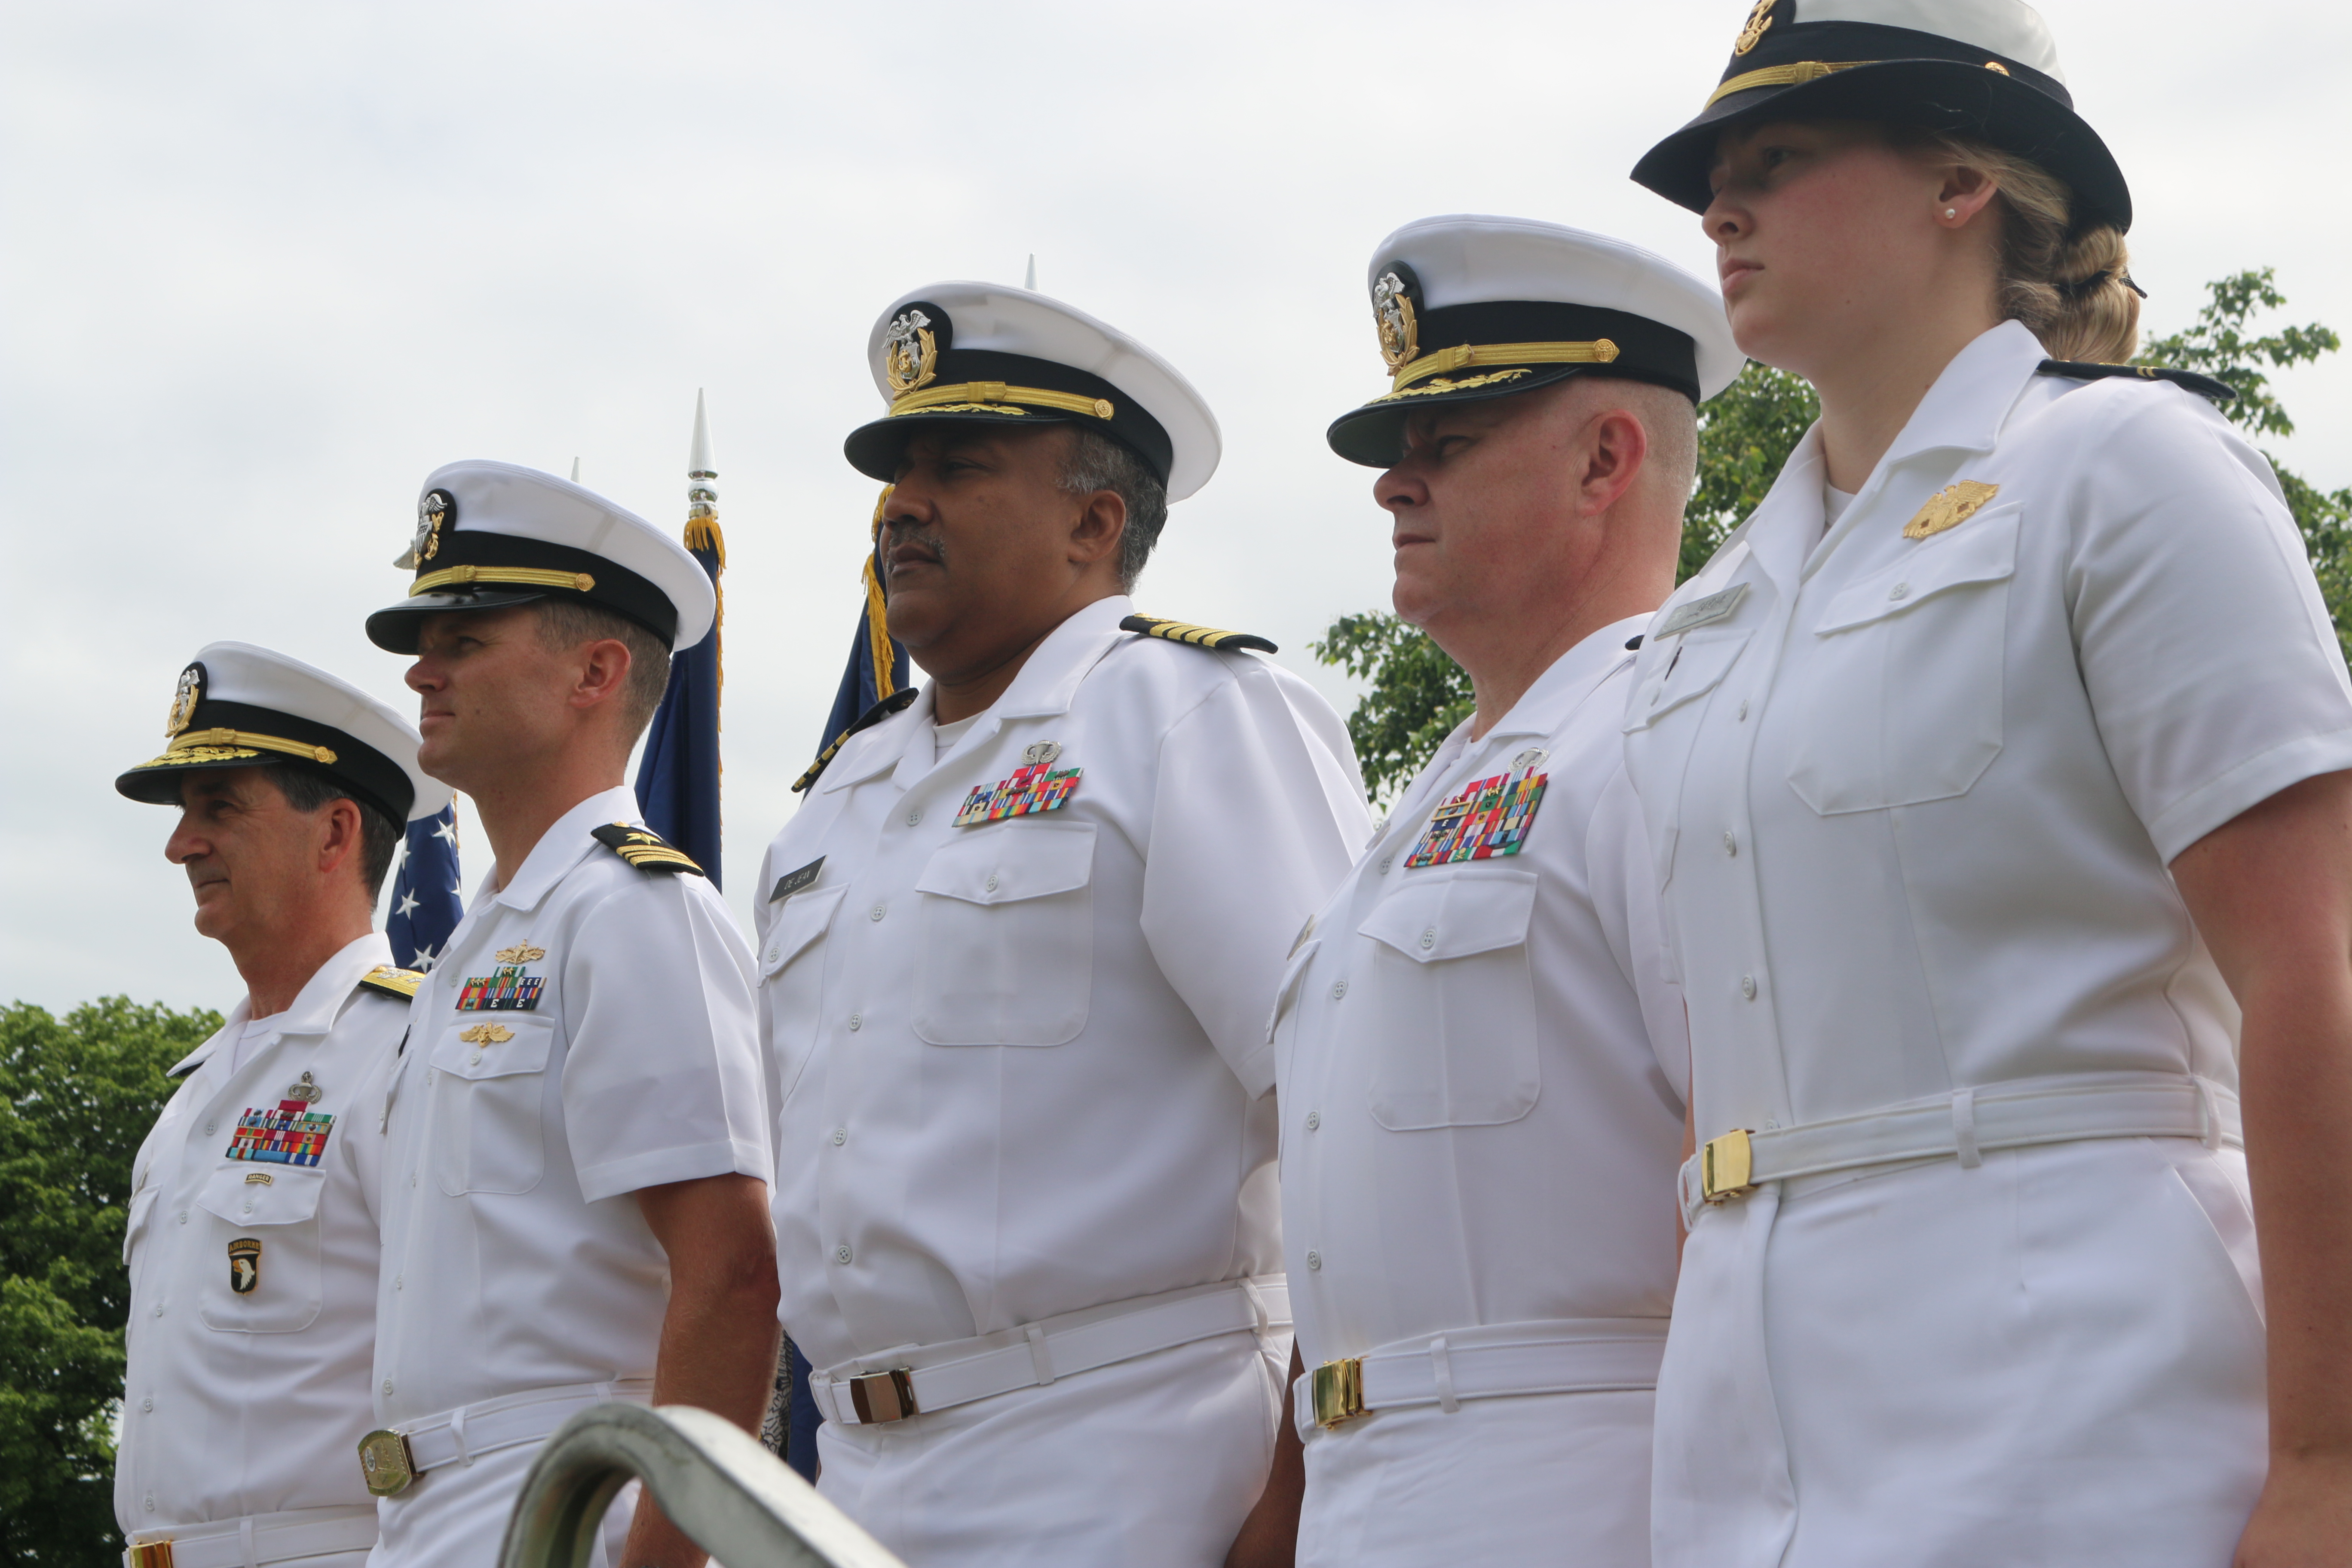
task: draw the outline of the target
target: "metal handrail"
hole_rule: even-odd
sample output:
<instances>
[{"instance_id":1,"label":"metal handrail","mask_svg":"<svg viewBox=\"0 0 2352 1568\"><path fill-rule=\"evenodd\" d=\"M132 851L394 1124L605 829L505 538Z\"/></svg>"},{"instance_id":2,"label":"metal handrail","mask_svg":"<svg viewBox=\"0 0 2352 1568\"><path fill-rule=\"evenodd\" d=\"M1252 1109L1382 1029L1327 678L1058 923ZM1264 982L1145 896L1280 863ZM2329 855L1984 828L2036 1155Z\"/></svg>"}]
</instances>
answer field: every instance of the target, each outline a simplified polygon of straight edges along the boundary
<instances>
[{"instance_id":1,"label":"metal handrail","mask_svg":"<svg viewBox=\"0 0 2352 1568\"><path fill-rule=\"evenodd\" d=\"M585 1568L606 1508L631 1477L641 1479L668 1518L725 1568L906 1568L903 1563L734 1423L705 1410L681 1405L652 1408L617 1401L573 1415L548 1440L525 1479L504 1538L499 1568Z\"/></svg>"}]
</instances>

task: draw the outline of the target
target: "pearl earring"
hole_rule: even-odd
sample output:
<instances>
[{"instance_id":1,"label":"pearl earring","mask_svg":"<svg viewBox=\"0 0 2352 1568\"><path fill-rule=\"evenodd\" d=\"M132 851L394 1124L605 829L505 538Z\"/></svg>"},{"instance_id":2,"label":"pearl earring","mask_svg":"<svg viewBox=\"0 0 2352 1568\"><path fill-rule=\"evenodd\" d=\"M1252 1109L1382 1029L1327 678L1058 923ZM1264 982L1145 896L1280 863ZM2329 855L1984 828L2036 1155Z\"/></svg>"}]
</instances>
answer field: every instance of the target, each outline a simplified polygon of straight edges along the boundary
<instances>
[{"instance_id":1,"label":"pearl earring","mask_svg":"<svg viewBox=\"0 0 2352 1568\"><path fill-rule=\"evenodd\" d=\"M1957 208L1948 207L1944 215L1947 219L1953 219L1957 217Z\"/></svg>"}]
</instances>

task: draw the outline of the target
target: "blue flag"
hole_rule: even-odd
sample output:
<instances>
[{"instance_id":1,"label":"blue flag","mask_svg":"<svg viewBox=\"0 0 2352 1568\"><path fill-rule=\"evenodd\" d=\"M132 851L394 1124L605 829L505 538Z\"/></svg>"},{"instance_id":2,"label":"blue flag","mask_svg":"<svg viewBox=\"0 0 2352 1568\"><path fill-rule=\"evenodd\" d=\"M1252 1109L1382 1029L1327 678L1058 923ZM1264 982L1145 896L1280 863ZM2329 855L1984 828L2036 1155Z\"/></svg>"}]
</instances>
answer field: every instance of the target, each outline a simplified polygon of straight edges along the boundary
<instances>
[{"instance_id":1,"label":"blue flag","mask_svg":"<svg viewBox=\"0 0 2352 1568\"><path fill-rule=\"evenodd\" d=\"M463 912L455 803L435 815L408 824L385 929L397 966L428 971L438 959Z\"/></svg>"},{"instance_id":2,"label":"blue flag","mask_svg":"<svg viewBox=\"0 0 2352 1568\"><path fill-rule=\"evenodd\" d=\"M721 885L720 712L723 593L720 589L719 612L709 634L693 647L674 651L666 695L650 726L635 785L646 824L702 867L715 889ZM689 510L684 542L718 587L725 564L724 542L719 525L707 417L699 393L689 462Z\"/></svg>"}]
</instances>

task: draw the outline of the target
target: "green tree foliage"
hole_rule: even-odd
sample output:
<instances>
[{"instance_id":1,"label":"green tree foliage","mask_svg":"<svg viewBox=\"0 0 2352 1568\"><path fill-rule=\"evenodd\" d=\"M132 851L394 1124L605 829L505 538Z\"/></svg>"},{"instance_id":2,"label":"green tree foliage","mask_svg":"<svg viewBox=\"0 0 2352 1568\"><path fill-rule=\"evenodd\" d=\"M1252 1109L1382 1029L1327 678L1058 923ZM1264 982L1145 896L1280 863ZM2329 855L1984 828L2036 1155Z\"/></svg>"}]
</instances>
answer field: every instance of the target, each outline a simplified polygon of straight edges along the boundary
<instances>
[{"instance_id":1,"label":"green tree foliage","mask_svg":"<svg viewBox=\"0 0 2352 1568\"><path fill-rule=\"evenodd\" d=\"M112 1514L113 1421L121 1389L128 1284L121 1258L132 1164L139 1145L173 1089L163 1071L220 1026L221 1016L203 1009L182 1013L115 997L86 1005L60 1020L37 1005L0 1007L0 1563L116 1568L122 1549Z\"/></svg>"},{"instance_id":2,"label":"green tree foliage","mask_svg":"<svg viewBox=\"0 0 2352 1568\"><path fill-rule=\"evenodd\" d=\"M1312 648L1321 660L1370 683L1347 721L1374 800L1391 801L1473 707L1469 678L1424 635L1385 612L1342 616ZM1700 409L1697 481L1685 518L1677 582L1695 574L1759 503L1798 441L1818 415L1818 399L1802 380L1751 361L1733 385ZM2252 434L2291 435L2294 425L2270 388L2265 369L2306 363L2341 346L2336 332L2316 324L2249 336L2252 315L2285 305L2268 268L2215 280L2196 321L2181 331L2150 341L2136 363L2191 369L2224 381L2239 393L2224 411ZM2352 488L2326 493L2281 468L2279 477L2348 659L2352 659Z\"/></svg>"}]
</instances>

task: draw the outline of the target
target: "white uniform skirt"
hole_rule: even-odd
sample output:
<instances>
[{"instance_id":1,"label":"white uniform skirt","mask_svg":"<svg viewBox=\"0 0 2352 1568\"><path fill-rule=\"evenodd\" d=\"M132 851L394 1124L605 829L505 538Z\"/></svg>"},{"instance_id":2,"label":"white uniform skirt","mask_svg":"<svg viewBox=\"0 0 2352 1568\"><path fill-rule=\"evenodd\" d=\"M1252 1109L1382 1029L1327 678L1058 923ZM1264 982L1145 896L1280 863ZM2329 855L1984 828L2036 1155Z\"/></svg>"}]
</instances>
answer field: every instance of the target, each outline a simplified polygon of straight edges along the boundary
<instances>
[{"instance_id":1,"label":"white uniform skirt","mask_svg":"<svg viewBox=\"0 0 2352 1568\"><path fill-rule=\"evenodd\" d=\"M1160 1352L1057 1382L894 1423L867 1426L826 1423L820 1430L820 1492L915 1568L1219 1568L1268 1475L1289 1347L1288 1334L1229 1334Z\"/></svg>"},{"instance_id":2,"label":"white uniform skirt","mask_svg":"<svg viewBox=\"0 0 2352 1568\"><path fill-rule=\"evenodd\" d=\"M1449 1563L1529 1565L1553 1563L1571 1568L1644 1568L1648 1563L1653 1394L1647 1390L1504 1397L1465 1402L1452 1414L1433 1405L1376 1413L1309 1436L1306 1447L1307 1487L1296 1560L1300 1568L1432 1568Z\"/></svg>"},{"instance_id":3,"label":"white uniform skirt","mask_svg":"<svg viewBox=\"0 0 2352 1568\"><path fill-rule=\"evenodd\" d=\"M2267 1450L2261 1290L2242 1156L2181 1139L2093 1141L1990 1153L1972 1170L1949 1160L1771 1185L1700 1215L1687 1244L1658 1392L1653 1533L1659 1568L1851 1568L1854 1564L2226 1568L2265 1475Z\"/></svg>"}]
</instances>

